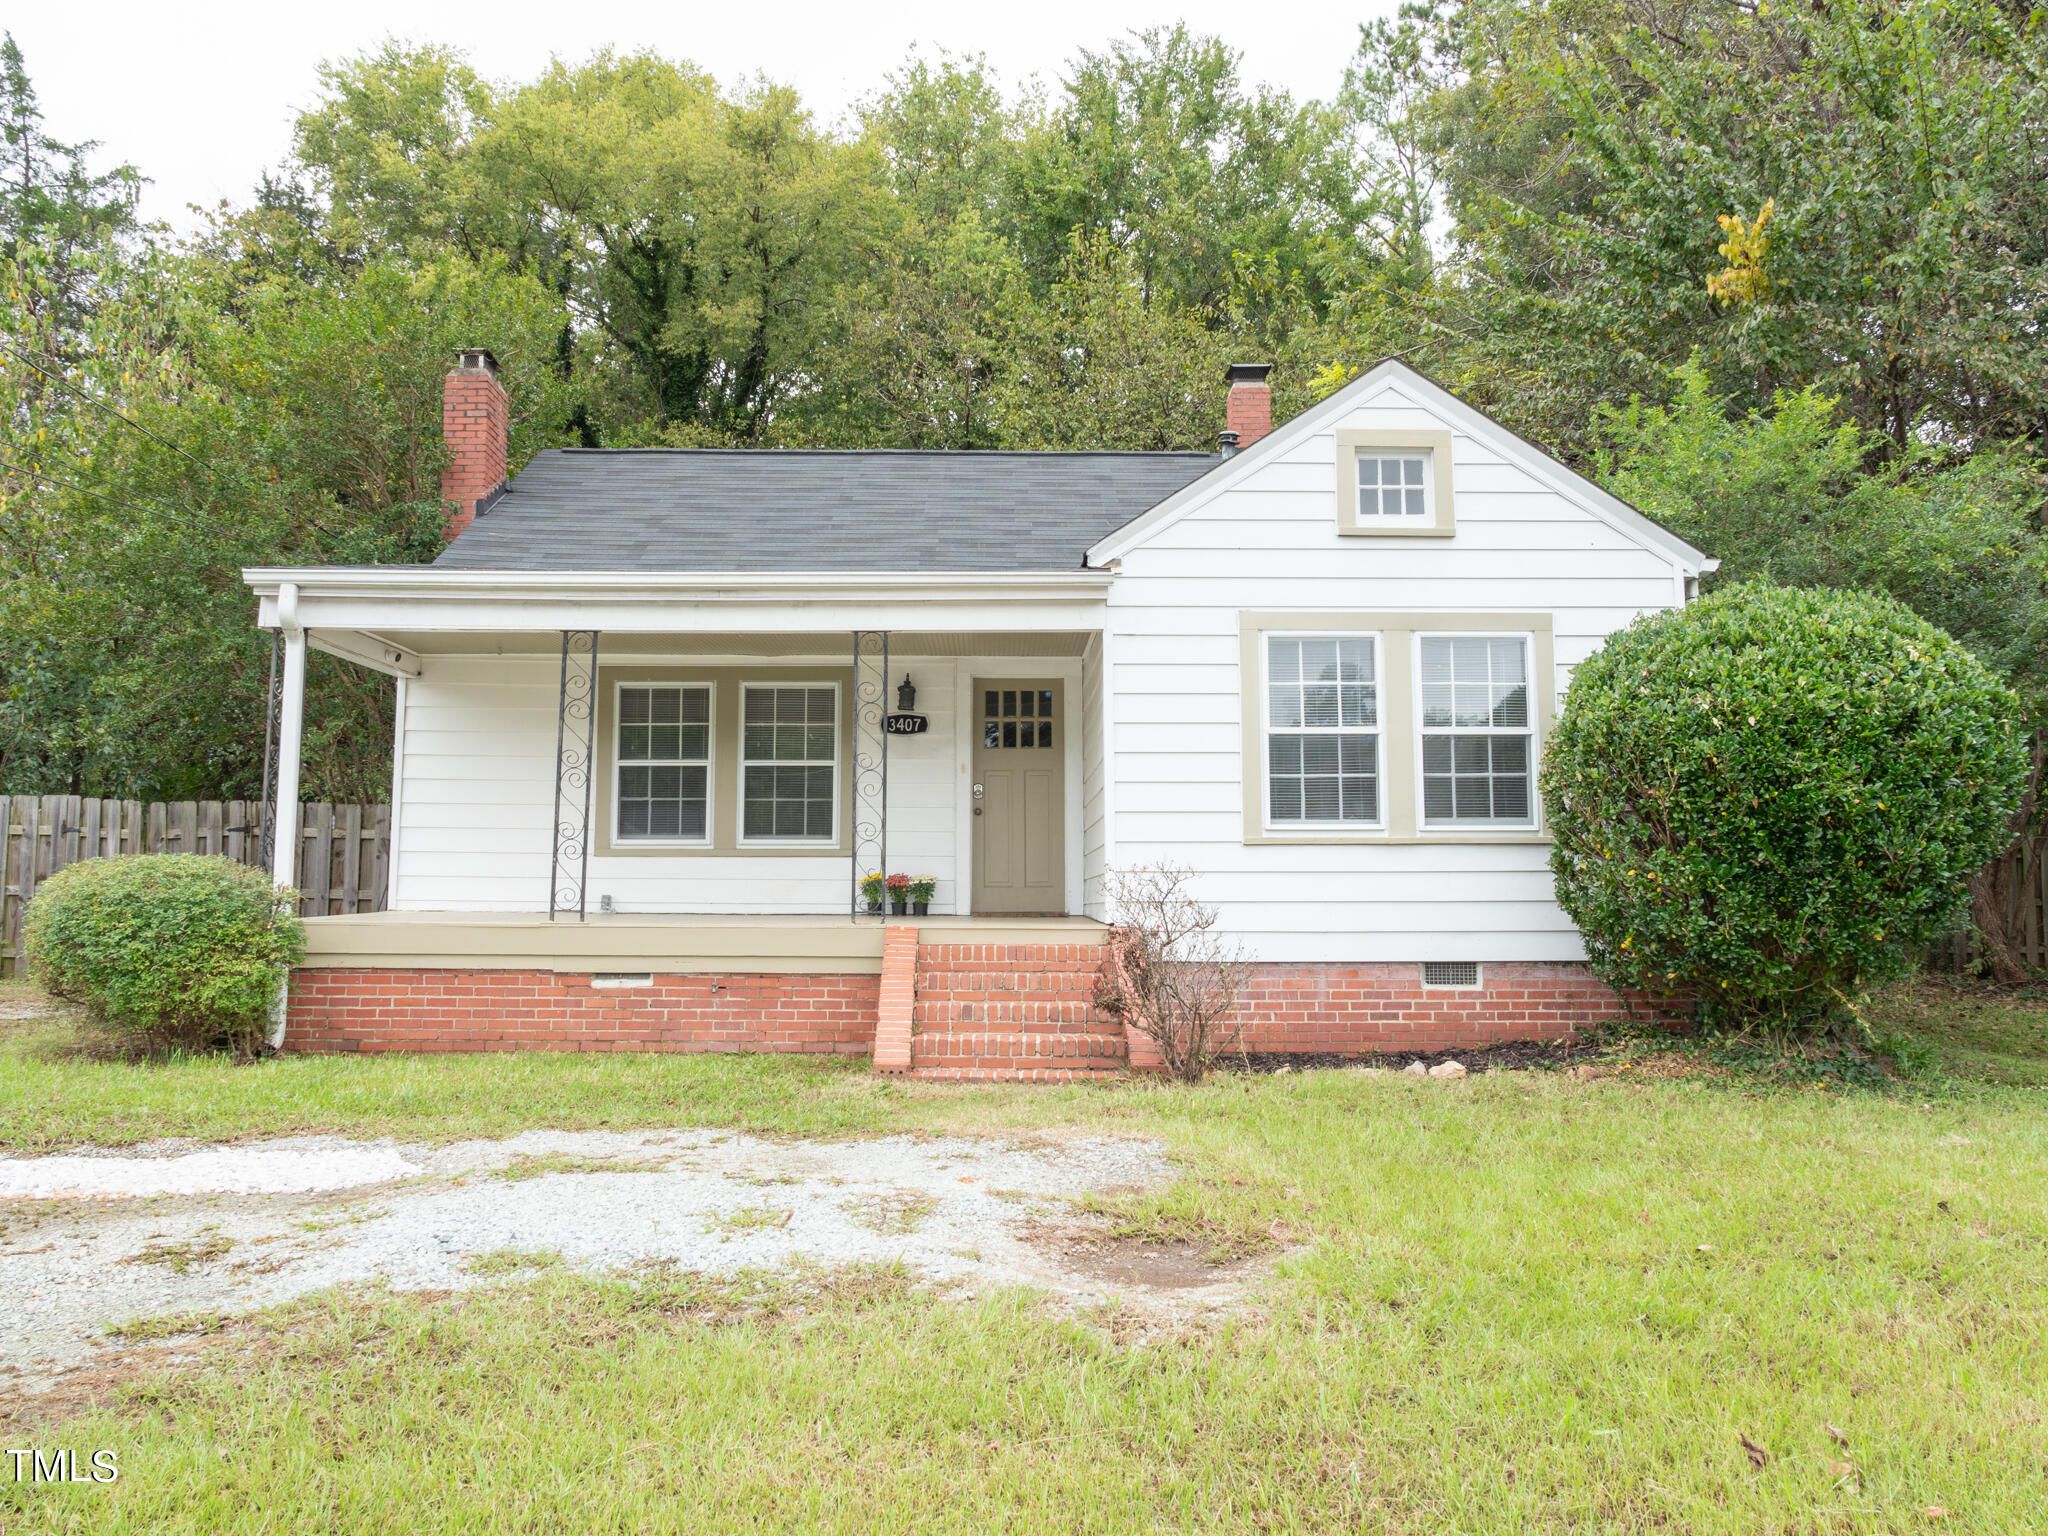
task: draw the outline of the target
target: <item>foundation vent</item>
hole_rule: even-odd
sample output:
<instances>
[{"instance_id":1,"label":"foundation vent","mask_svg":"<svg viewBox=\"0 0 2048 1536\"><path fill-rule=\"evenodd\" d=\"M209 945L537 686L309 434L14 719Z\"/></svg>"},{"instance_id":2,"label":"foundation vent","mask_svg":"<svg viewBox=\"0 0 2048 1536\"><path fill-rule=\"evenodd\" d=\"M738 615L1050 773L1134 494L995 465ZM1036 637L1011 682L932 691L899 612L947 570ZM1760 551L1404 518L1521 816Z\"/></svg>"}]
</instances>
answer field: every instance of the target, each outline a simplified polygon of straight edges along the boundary
<instances>
[{"instance_id":1,"label":"foundation vent","mask_svg":"<svg viewBox=\"0 0 2048 1536\"><path fill-rule=\"evenodd\" d=\"M653 976L649 973L592 973L589 984L595 989L615 989L651 987Z\"/></svg>"},{"instance_id":2,"label":"foundation vent","mask_svg":"<svg viewBox=\"0 0 2048 1536\"><path fill-rule=\"evenodd\" d=\"M1421 967L1422 981L1425 987L1457 988L1476 987L1480 984L1480 968L1477 962L1423 962Z\"/></svg>"}]
</instances>

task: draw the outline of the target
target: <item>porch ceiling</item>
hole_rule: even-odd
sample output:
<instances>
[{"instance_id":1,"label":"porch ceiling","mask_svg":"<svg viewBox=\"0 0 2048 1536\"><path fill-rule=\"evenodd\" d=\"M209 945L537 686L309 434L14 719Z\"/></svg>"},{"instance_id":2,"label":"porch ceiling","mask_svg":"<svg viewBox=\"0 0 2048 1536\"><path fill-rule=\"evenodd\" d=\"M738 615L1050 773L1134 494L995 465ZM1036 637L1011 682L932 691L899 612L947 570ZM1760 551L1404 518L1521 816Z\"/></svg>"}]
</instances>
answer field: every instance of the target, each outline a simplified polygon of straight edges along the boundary
<instances>
[{"instance_id":1,"label":"porch ceiling","mask_svg":"<svg viewBox=\"0 0 2048 1536\"><path fill-rule=\"evenodd\" d=\"M611 632L601 635L601 655L607 662L629 657L729 656L773 658L845 655L850 648L850 637L826 633L674 633ZM890 632L891 656L936 658L973 656L1078 657L1084 653L1092 631L961 631ZM558 630L472 632L390 630L354 631L367 645L389 644L420 655L557 655L561 646Z\"/></svg>"}]
</instances>

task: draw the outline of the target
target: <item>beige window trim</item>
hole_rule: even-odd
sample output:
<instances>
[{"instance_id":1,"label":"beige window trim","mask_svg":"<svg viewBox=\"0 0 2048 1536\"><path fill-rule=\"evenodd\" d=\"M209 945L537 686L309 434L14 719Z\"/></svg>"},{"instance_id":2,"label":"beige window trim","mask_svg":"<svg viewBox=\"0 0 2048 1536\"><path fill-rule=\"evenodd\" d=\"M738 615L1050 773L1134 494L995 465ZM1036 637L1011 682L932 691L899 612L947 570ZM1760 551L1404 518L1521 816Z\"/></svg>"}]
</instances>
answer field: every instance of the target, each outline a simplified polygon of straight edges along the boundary
<instances>
[{"instance_id":1,"label":"beige window trim","mask_svg":"<svg viewBox=\"0 0 2048 1536\"><path fill-rule=\"evenodd\" d=\"M683 668L672 663L664 666L601 666L592 829L593 857L692 859L705 857L846 858L850 856L851 778L844 765L853 726L850 717L851 671L840 666ZM743 684L837 684L839 695L837 750L837 837L834 842L741 842L740 701ZM614 839L613 786L617 745L616 696L618 683L712 685L712 765L708 817L712 835L709 844L647 843Z\"/></svg>"},{"instance_id":2,"label":"beige window trim","mask_svg":"<svg viewBox=\"0 0 2048 1536\"><path fill-rule=\"evenodd\" d=\"M1242 830L1245 845L1332 844L1548 843L1539 800L1535 805L1537 824L1533 829L1423 828L1420 821L1420 737L1417 703L1417 634L1521 633L1531 637L1535 718L1536 772L1555 716L1555 670L1551 615L1535 613L1240 612ZM1381 790L1384 824L1380 829L1267 830L1265 822L1266 780L1263 636L1268 633L1373 634L1380 639Z\"/></svg>"},{"instance_id":3,"label":"beige window trim","mask_svg":"<svg viewBox=\"0 0 2048 1536\"><path fill-rule=\"evenodd\" d=\"M1451 538L1455 532L1452 474L1452 436L1449 432L1347 429L1336 432L1337 524L1339 535L1352 537L1413 538ZM1358 516L1357 461L1361 450L1391 450L1421 451L1427 457L1427 477L1433 516L1425 523L1399 523Z\"/></svg>"}]
</instances>

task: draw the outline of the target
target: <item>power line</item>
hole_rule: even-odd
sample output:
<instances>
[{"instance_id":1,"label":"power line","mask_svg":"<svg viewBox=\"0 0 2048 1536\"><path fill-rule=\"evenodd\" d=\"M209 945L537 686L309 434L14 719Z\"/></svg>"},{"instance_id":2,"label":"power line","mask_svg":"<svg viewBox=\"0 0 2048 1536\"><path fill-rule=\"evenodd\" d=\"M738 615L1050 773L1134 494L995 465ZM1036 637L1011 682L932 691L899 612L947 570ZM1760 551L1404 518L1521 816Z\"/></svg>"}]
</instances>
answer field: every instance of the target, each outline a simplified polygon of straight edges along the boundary
<instances>
[{"instance_id":1,"label":"power line","mask_svg":"<svg viewBox=\"0 0 2048 1536\"><path fill-rule=\"evenodd\" d=\"M0 459L0 469L29 480L63 487L106 503L142 513L151 513L167 517L183 526L234 541L246 540L248 536L234 532L219 524L195 521L161 503L153 503L147 506L108 495L46 471L25 468Z\"/></svg>"},{"instance_id":2,"label":"power line","mask_svg":"<svg viewBox=\"0 0 2048 1536\"><path fill-rule=\"evenodd\" d=\"M216 473L212 467L183 448L145 427L114 407L77 388L59 375L54 374L4 340L0 340L0 348L23 364L82 401L114 417L192 462L211 476Z\"/></svg>"}]
</instances>

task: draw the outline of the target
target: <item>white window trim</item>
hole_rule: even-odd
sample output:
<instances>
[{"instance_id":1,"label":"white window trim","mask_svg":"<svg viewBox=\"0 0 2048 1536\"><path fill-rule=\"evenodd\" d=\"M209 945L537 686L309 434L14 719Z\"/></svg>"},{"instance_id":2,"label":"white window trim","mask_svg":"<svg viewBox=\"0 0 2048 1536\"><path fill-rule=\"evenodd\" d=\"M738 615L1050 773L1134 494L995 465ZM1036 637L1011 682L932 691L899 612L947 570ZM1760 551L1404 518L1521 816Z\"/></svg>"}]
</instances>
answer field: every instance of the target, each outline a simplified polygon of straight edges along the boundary
<instances>
[{"instance_id":1,"label":"white window trim","mask_svg":"<svg viewBox=\"0 0 2048 1536\"><path fill-rule=\"evenodd\" d=\"M1275 837L1299 836L1316 837L1336 833L1384 833L1387 829L1389 796L1387 766L1388 747L1386 645L1381 630L1342 631L1270 629L1258 631L1259 684L1256 699L1259 710L1258 740L1261 748L1258 764L1262 832ZM1361 821L1274 821L1271 815L1271 736L1274 729L1270 722L1270 641L1276 639L1369 639L1372 648L1375 726L1368 732L1375 740L1375 818ZM1348 728L1352 734L1369 734L1362 728Z\"/></svg>"},{"instance_id":2,"label":"white window trim","mask_svg":"<svg viewBox=\"0 0 2048 1536\"><path fill-rule=\"evenodd\" d=\"M1339 429L1336 433L1337 533L1344 537L1395 538L1447 538L1455 536L1453 437L1448 431ZM1420 517L1359 514L1357 462L1358 457L1419 457L1423 458L1426 515Z\"/></svg>"},{"instance_id":3,"label":"white window trim","mask_svg":"<svg viewBox=\"0 0 2048 1536\"><path fill-rule=\"evenodd\" d=\"M610 841L613 846L635 850L670 848L707 849L713 846L712 828L717 806L716 759L717 684L707 679L675 678L649 679L634 678L614 680L611 706L611 816ZM706 772L705 831L702 837L694 838L624 835L619 828L623 805L620 781L623 768L649 765L622 760L621 735L623 724L622 691L628 688L659 688L704 689L707 693L706 754L703 764Z\"/></svg>"},{"instance_id":4,"label":"white window trim","mask_svg":"<svg viewBox=\"0 0 2048 1536\"><path fill-rule=\"evenodd\" d=\"M795 850L837 849L840 841L841 791L842 787L841 764L846 747L840 682L826 679L780 679L740 682L738 691L735 753L736 779L733 807L735 846L745 848L785 848ZM774 690L831 688L833 696L832 722L834 734L834 752L832 760L831 830L828 837L749 837L745 831L745 777L748 766L778 766L773 762L752 763L745 754L746 696L750 690Z\"/></svg>"},{"instance_id":5,"label":"white window trim","mask_svg":"<svg viewBox=\"0 0 2048 1536\"><path fill-rule=\"evenodd\" d=\"M1538 653L1535 632L1514 630L1416 629L1411 635L1410 680L1413 720L1413 779L1417 831L1432 836L1482 835L1502 831L1540 831L1542 810L1539 788L1543 730L1536 669ZM1523 643L1527 721L1526 727L1458 727L1433 729L1425 727L1422 658L1425 641L1438 638L1517 639ZM1528 743L1530 817L1524 820L1432 821L1427 817L1424 769L1424 743L1429 735L1526 736Z\"/></svg>"}]
</instances>

